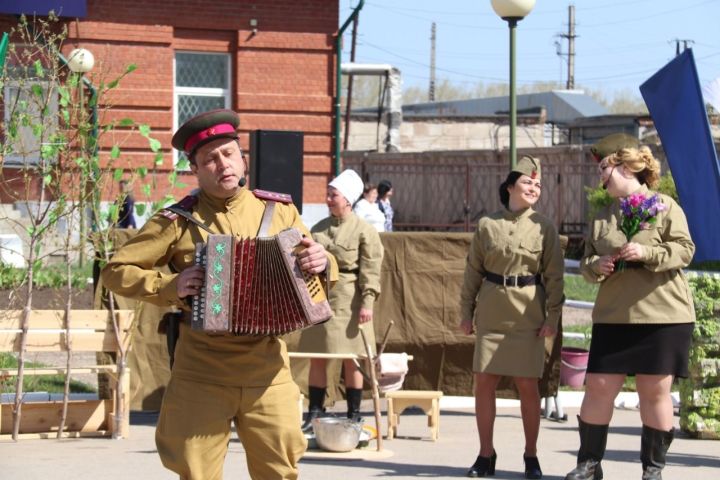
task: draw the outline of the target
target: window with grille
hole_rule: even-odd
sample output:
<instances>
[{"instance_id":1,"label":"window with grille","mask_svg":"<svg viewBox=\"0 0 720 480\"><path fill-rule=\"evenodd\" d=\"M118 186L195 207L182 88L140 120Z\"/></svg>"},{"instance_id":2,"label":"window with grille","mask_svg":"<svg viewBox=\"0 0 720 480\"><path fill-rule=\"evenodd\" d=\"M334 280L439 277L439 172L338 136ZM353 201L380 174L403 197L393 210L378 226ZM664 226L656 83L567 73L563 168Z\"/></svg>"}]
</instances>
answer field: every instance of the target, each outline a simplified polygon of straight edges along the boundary
<instances>
[{"instance_id":1,"label":"window with grille","mask_svg":"<svg viewBox=\"0 0 720 480\"><path fill-rule=\"evenodd\" d=\"M5 125L7 130L4 135L1 153L4 165L11 166L35 165L39 163L43 147L53 142L58 123L57 113L58 109L57 96L46 81L26 79L21 81L10 81L5 86L3 94L3 105ZM53 160L45 155L46 160Z\"/></svg>"},{"instance_id":2,"label":"window with grille","mask_svg":"<svg viewBox=\"0 0 720 480\"><path fill-rule=\"evenodd\" d=\"M209 110L221 108L230 108L230 54L221 54L201 52L176 52L175 56L174 81L174 131L186 121L196 115ZM184 157L175 151L175 162Z\"/></svg>"}]
</instances>

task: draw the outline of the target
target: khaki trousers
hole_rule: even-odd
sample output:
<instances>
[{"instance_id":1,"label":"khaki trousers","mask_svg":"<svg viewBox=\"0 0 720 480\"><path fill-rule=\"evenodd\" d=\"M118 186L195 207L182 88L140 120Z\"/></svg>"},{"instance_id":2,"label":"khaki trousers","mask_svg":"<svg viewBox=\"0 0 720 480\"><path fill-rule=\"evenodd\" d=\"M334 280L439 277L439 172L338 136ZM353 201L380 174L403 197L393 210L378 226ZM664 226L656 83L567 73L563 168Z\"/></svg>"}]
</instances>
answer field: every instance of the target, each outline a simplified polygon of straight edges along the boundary
<instances>
[{"instance_id":1,"label":"khaki trousers","mask_svg":"<svg viewBox=\"0 0 720 480\"><path fill-rule=\"evenodd\" d=\"M235 420L238 435L243 445L251 478L261 480L292 480L298 477L297 463L306 450L307 443L300 429L301 419L298 405L300 392L296 384L292 382L266 387L230 387L197 382L172 377L165 392L156 433L156 443L161 460L165 467L179 474L182 480L222 480L223 468L230 438L231 422Z\"/></svg>"}]
</instances>

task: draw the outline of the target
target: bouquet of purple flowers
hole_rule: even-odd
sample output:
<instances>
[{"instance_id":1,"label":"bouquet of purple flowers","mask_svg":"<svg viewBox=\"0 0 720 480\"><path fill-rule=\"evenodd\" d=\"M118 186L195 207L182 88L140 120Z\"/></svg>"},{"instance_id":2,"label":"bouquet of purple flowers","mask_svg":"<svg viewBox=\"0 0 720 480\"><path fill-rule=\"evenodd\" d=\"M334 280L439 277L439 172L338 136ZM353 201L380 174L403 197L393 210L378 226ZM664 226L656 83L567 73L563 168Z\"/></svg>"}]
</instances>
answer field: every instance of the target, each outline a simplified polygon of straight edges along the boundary
<instances>
[{"instance_id":1,"label":"bouquet of purple flowers","mask_svg":"<svg viewBox=\"0 0 720 480\"><path fill-rule=\"evenodd\" d=\"M630 241L632 237L640 231L649 229L656 222L658 213L667 209L666 205L660 202L659 196L657 193L651 196L647 196L641 193L634 193L620 200L620 207L622 216L620 226L621 231L625 234L627 241ZM625 261L621 259L618 263L618 270L623 270L625 267Z\"/></svg>"}]
</instances>

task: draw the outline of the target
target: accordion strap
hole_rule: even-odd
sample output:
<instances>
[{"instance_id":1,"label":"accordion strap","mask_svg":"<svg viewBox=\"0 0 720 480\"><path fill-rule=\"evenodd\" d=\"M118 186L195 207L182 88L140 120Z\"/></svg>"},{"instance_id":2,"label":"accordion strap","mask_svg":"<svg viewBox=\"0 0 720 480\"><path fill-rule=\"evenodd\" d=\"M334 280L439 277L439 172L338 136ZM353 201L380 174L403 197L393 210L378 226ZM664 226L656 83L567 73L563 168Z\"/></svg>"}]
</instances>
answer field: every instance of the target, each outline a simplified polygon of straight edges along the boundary
<instances>
[{"instance_id":1,"label":"accordion strap","mask_svg":"<svg viewBox=\"0 0 720 480\"><path fill-rule=\"evenodd\" d=\"M207 232L211 234L213 233L208 226L198 220L192 216L192 213L185 210L175 205L173 205L164 209L177 214L183 217L196 225Z\"/></svg>"},{"instance_id":2,"label":"accordion strap","mask_svg":"<svg viewBox=\"0 0 720 480\"><path fill-rule=\"evenodd\" d=\"M257 236L260 237L264 237L268 236L268 232L270 228L272 221L275 206L276 202L272 200L268 200L265 207L260 227L259 228Z\"/></svg>"}]
</instances>

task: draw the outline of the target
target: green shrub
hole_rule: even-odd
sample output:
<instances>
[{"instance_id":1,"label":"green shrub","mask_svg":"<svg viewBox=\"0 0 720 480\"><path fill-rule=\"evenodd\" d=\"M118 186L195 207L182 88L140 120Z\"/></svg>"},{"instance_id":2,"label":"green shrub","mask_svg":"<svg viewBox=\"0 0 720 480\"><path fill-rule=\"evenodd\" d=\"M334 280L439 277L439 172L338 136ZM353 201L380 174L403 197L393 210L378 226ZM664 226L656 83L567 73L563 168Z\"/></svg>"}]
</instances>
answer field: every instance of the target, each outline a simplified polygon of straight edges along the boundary
<instances>
[{"instance_id":1,"label":"green shrub","mask_svg":"<svg viewBox=\"0 0 720 480\"><path fill-rule=\"evenodd\" d=\"M680 380L680 398L681 402L680 419L681 428L691 435L703 438L720 438L720 319L720 279L707 276L698 276L690 279L696 313L696 318L690 355L690 378Z\"/></svg>"},{"instance_id":2,"label":"green shrub","mask_svg":"<svg viewBox=\"0 0 720 480\"><path fill-rule=\"evenodd\" d=\"M39 268L34 271L34 286L38 288L63 288L66 284L66 271L64 265L53 265ZM14 289L19 287L25 283L28 273L27 269L14 267L0 263L0 289ZM72 284L74 289L84 289L87 285L87 280L92 274L90 264L82 268L76 267L72 267Z\"/></svg>"}]
</instances>

